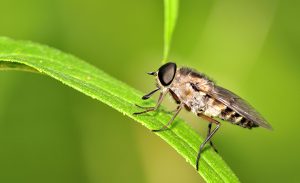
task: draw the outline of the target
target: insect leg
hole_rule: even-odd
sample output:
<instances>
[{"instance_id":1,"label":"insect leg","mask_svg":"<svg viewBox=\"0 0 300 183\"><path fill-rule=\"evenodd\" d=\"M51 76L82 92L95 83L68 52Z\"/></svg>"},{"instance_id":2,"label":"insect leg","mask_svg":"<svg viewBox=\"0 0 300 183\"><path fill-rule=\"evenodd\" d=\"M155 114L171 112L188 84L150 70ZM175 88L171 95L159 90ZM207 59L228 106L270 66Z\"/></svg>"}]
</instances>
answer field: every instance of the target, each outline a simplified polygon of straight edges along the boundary
<instances>
[{"instance_id":1,"label":"insect leg","mask_svg":"<svg viewBox=\"0 0 300 183\"><path fill-rule=\"evenodd\" d=\"M147 94L142 97L143 100L147 100L148 99L156 92L161 88L158 88L154 90ZM136 106L143 109L148 109L153 107L146 107L135 104Z\"/></svg>"},{"instance_id":2,"label":"insect leg","mask_svg":"<svg viewBox=\"0 0 300 183\"><path fill-rule=\"evenodd\" d=\"M174 120L180 111L181 111L183 104L180 104L177 108L175 113L168 123L161 128L160 129L152 130L154 132L158 132L163 131L167 129L170 124L171 126L171 124Z\"/></svg>"},{"instance_id":3,"label":"insect leg","mask_svg":"<svg viewBox=\"0 0 300 183\"><path fill-rule=\"evenodd\" d=\"M208 129L207 138L208 136L209 135L211 131L212 123L209 123L208 125ZM213 143L211 139L210 141L209 141L211 146L214 150L214 151L218 153L218 152Z\"/></svg>"},{"instance_id":4,"label":"insect leg","mask_svg":"<svg viewBox=\"0 0 300 183\"><path fill-rule=\"evenodd\" d=\"M137 115L145 113L152 111L155 111L160 105L163 100L163 99L168 92L168 91L164 92L161 92L157 103L155 107L149 107L147 108L145 107L146 110L144 111L132 113L135 115ZM142 108L144 108L143 106Z\"/></svg>"},{"instance_id":5,"label":"insect leg","mask_svg":"<svg viewBox=\"0 0 300 183\"><path fill-rule=\"evenodd\" d=\"M137 104L134 105L142 109L148 109L153 107L151 107L141 106Z\"/></svg>"},{"instance_id":6,"label":"insect leg","mask_svg":"<svg viewBox=\"0 0 300 183\"><path fill-rule=\"evenodd\" d=\"M198 172L199 166L199 162L201 155L201 153L205 145L212 137L220 127L221 123L214 119L210 117L206 116L202 114L199 114L199 116L206 120L207 120L211 123L215 123L216 125L216 126L211 133L209 133L204 141L200 146L197 157L196 162L196 169Z\"/></svg>"},{"instance_id":7,"label":"insect leg","mask_svg":"<svg viewBox=\"0 0 300 183\"><path fill-rule=\"evenodd\" d=\"M153 94L159 90L161 89L159 88L156 89L147 94L142 97L143 100L149 99Z\"/></svg>"}]
</instances>

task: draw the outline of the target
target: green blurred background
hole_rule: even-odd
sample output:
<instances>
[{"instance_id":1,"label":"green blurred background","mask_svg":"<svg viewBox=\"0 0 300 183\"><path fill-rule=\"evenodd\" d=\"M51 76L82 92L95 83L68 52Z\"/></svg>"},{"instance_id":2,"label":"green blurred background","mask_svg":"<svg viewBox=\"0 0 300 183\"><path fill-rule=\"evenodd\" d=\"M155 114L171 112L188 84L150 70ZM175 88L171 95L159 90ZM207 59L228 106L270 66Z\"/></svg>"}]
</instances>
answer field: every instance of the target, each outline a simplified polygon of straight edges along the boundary
<instances>
[{"instance_id":1,"label":"green blurred background","mask_svg":"<svg viewBox=\"0 0 300 183\"><path fill-rule=\"evenodd\" d=\"M300 173L299 121L300 55L300 1L258 0L233 0L229 1L207 0L182 0L180 4L179 18L174 34L170 58L179 64L192 67L209 75L219 84L241 95L259 110L273 127L274 131L259 129L247 130L224 122L221 131L213 138L220 154L243 182L300 182ZM12 72L0 72L0 182L62 183L135 182L155 183L160 182L203 182L203 180L189 164L162 140L145 128L107 106L80 93L48 77L35 74L10 71ZM0 0L0 35L18 39L40 42L73 54L89 62L115 77L146 93L155 87L153 78L146 76L144 72L156 70L161 64L163 44L163 2L159 0L134 0L120 1L98 0ZM181 114L203 137L206 132L207 123L187 112ZM167 102L171 109L173 104Z\"/></svg>"}]
</instances>

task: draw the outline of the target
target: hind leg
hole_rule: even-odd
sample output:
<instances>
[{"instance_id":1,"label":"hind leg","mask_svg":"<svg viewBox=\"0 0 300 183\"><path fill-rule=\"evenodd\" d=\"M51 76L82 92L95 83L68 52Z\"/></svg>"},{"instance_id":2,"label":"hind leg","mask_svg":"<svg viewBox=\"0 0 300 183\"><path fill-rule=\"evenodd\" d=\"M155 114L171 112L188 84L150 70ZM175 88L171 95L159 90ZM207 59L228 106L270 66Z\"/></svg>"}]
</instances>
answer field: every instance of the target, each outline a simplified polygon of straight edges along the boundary
<instances>
[{"instance_id":1,"label":"hind leg","mask_svg":"<svg viewBox=\"0 0 300 183\"><path fill-rule=\"evenodd\" d=\"M218 153L218 152L211 139L210 141L209 141L211 146L214 150L214 151ZM208 130L207 137L208 137L211 131L212 123L209 123L208 126Z\"/></svg>"},{"instance_id":2,"label":"hind leg","mask_svg":"<svg viewBox=\"0 0 300 183\"><path fill-rule=\"evenodd\" d=\"M199 162L201 155L201 154L206 143L210 141L210 140L217 131L220 128L221 124L220 122L210 117L203 114L198 114L198 116L210 122L211 123L215 123L216 125L216 126L210 133L210 129L211 127L209 128L209 132L203 143L201 144L199 149L196 161L196 169L198 172L199 168Z\"/></svg>"}]
</instances>

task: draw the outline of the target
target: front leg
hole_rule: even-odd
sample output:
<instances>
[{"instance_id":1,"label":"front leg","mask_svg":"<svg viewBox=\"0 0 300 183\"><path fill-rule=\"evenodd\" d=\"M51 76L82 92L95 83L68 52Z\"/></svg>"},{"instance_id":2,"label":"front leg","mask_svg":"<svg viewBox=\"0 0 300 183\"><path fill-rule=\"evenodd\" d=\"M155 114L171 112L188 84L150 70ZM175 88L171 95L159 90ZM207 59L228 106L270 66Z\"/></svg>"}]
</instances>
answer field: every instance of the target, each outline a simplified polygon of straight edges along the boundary
<instances>
[{"instance_id":1,"label":"front leg","mask_svg":"<svg viewBox=\"0 0 300 183\"><path fill-rule=\"evenodd\" d=\"M159 129L151 130L154 132L158 132L163 131L167 129L168 129L168 128L172 123L178 114L181 110L183 106L183 103L181 103L177 108L175 113L169 122L165 125Z\"/></svg>"},{"instance_id":2,"label":"front leg","mask_svg":"<svg viewBox=\"0 0 300 183\"><path fill-rule=\"evenodd\" d=\"M149 108L138 106L142 108L143 108L147 109L145 110L140 112L136 112L132 114L137 115L145 113L152 111L154 111L159 107L163 100L165 96L168 92L169 91L162 91L160 94L158 101L155 107L147 107Z\"/></svg>"},{"instance_id":3,"label":"front leg","mask_svg":"<svg viewBox=\"0 0 300 183\"><path fill-rule=\"evenodd\" d=\"M149 99L153 94L159 90L160 90L159 86L158 88L150 92L150 93L143 96L142 99L145 100Z\"/></svg>"}]
</instances>

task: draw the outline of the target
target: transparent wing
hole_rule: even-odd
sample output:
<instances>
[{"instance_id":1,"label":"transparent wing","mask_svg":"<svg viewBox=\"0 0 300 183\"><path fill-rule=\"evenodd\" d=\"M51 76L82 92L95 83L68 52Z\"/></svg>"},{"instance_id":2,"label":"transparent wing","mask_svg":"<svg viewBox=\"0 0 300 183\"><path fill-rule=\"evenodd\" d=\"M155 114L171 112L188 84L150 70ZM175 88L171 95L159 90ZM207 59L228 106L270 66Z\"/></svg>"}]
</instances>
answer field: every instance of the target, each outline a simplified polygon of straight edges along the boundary
<instances>
[{"instance_id":1,"label":"transparent wing","mask_svg":"<svg viewBox=\"0 0 300 183\"><path fill-rule=\"evenodd\" d=\"M232 92L224 88L215 85L209 94L210 95L227 106L241 115L247 119L262 127L269 129L272 129L271 125L267 123L265 119L249 104L238 96Z\"/></svg>"}]
</instances>

